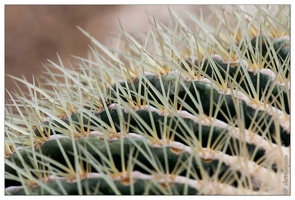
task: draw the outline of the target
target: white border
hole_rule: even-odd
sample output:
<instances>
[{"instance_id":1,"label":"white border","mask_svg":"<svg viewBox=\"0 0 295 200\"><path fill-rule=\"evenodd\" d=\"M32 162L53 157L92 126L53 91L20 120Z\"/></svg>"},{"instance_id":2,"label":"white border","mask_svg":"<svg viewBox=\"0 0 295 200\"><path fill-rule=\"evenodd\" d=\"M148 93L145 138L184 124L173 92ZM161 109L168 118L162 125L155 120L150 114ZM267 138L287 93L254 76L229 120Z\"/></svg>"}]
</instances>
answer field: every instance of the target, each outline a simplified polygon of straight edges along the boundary
<instances>
[{"instance_id":1,"label":"white border","mask_svg":"<svg viewBox=\"0 0 295 200\"><path fill-rule=\"evenodd\" d=\"M0 15L4 16L1 21L1 34L2 38L1 42L2 50L0 57L3 65L0 70L0 74L2 75L2 83L0 87L0 91L3 96L0 101L2 106L4 107L4 91L5 93L4 85L5 81L4 77L5 61L4 50L5 40L4 36L5 10L5 5L22 4L20 5L39 4L56 4L54 5L63 4L73 5L90 4L95 5L106 4L121 4L119 5L128 4L138 4L136 5L145 4L161 5L170 4L197 4L201 3L212 4L220 4L220 1L214 1L210 0L198 2L198 1L185 0L179 1L170 1L166 3L157 1L125 1L123 2L118 0L116 1L112 0L108 1L93 1L85 0L80 2L74 1L58 1L54 0L50 1L32 1L8 0L4 0L0 9ZM294 17L292 4L291 0L280 0L279 2L275 2L267 0L261 1L245 1L228 0L225 4L278 4L276 3L285 4L291 4L291 21L294 22ZM295 194L295 186L294 177L295 176L291 177L292 171L290 175L291 181L291 196L268 196L265 198L272 199L294 199ZM5 198L12 198L17 199L21 197L16 197L4 196L4 164L2 163L0 167L3 179L0 181L1 195ZM170 197L163 197L169 199L189 198L193 199L200 198L214 198L214 196L204 196L206 197L198 196L168 196ZM245 199L251 198L257 199L261 197L259 196L250 197L246 196L219 196L217 197L223 199L227 199L231 198L234 199L238 198ZM1 123L1 129L3 124L3 129L1 140L4 143L4 109L1 109L1 115L0 113ZM292 39L293 33L293 24L291 27L291 45L292 59L293 57L294 48L294 43ZM120 196L105 196L102 198L138 198L138 196L130 196L126 197ZM35 198L39 200L40 196L23 196L20 198L28 199ZM294 101L294 95L292 80L291 82L291 97ZM4 144L1 149L0 149L2 158L4 161ZM291 148L291 158L292 162L295 159L293 155L294 148ZM98 196L83 196L83 198L101 198ZM291 144L295 145L294 144L294 135L291 134ZM293 105L291 105L291 113L294 115L295 110ZM291 77L295 77L294 69L291 69ZM151 196L140 196L140 198L154 198ZM58 198L68 198L68 196L58 196ZM291 124L293 124L294 118L295 117L291 117ZM52 198L50 195L43 198ZM291 126L291 132L295 128ZM80 198L74 196L73 198Z\"/></svg>"}]
</instances>

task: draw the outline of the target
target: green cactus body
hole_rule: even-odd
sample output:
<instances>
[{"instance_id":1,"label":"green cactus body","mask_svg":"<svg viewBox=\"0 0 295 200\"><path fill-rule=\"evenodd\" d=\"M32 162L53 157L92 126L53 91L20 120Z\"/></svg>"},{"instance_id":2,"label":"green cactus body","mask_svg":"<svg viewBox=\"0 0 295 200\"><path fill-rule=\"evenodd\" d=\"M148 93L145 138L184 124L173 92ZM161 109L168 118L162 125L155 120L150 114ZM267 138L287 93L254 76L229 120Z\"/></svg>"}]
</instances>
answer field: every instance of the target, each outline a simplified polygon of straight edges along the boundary
<instances>
[{"instance_id":1,"label":"green cactus body","mask_svg":"<svg viewBox=\"0 0 295 200\"><path fill-rule=\"evenodd\" d=\"M139 162L133 166L133 170L139 171L147 173L156 166L157 167L169 168L169 173L176 169L181 170L179 174L183 176L188 176L192 179L202 180L202 175L201 170L207 171L209 176L214 176L216 168L220 168L218 174L220 178L225 175L227 178L234 179L235 176L239 177L239 181L247 183L242 177L247 176L242 169L247 162L249 168L256 166L255 170L249 172L251 176L253 187L258 188L265 174L275 177L275 173L247 160L240 166L237 166L237 160L242 159L235 156L230 156L225 154L220 151L214 151L204 148L193 152L190 147L178 142L172 142L166 145L154 144L136 134L132 133L128 134L124 137L108 138L109 143L107 148L104 140L104 134L96 132L91 132L87 138L79 139L75 141L78 151L86 157L90 156L98 163L104 162L101 155L108 155L108 148L113 161L116 162L117 167L120 165L118 161L124 157L124 160L128 160L129 154L137 147L141 147L142 152L136 153L136 162ZM73 144L71 140L67 137L53 137L39 147L35 149L36 152L45 156L49 159L58 160L58 165L68 165L60 149L59 145L61 145L66 153L67 157L70 161L71 165L74 165ZM31 166L31 158L33 153L28 149L22 151L22 158L25 162L25 165ZM23 164L19 159L19 155L14 154L8 159L12 163L16 163L20 168ZM185 167L197 151L201 159L191 163L190 171ZM51 191L44 187L36 187L32 190L35 194L42 191L46 194ZM13 167L7 166L6 172L18 176ZM125 185L130 185L124 189L127 194L132 194L131 185L126 183ZM96 188L103 180L102 174L93 187ZM50 188L57 184L52 180L47 182ZM157 158L157 163L151 163L151 157ZM23 191L15 190L16 194L26 193ZM91 177L84 177L92 182L95 181ZM107 188L108 194L114 194L115 191L111 192ZM14 181L8 182L5 184L16 184ZM74 187L70 183L64 187ZM76 194L70 189L68 194ZM83 164L86 166L87 160L83 160ZM38 158L39 163L42 163L42 158ZM198 187L194 192L201 190ZM54 192L61 193L59 189ZM165 164L165 159L170 160ZM50 164L56 168L60 167ZM96 170L93 163L93 170ZM236 186L238 183L231 183ZM195 178L196 174L200 177ZM184 187L184 184L178 187ZM123 145L122 150L120 145ZM149 152L149 155L144 154ZM96 164L95 167L100 166ZM59 140L60 144L56 141ZM51 162L49 160L47 164ZM76 188L75 192L78 192Z\"/></svg>"},{"instance_id":2,"label":"green cactus body","mask_svg":"<svg viewBox=\"0 0 295 200\"><path fill-rule=\"evenodd\" d=\"M156 21L147 37L154 42L148 40L142 45L123 30L122 36L127 52L108 49L82 30L107 56L104 57L93 50L95 62L78 57L81 71L66 69L54 63L53 67L61 70L65 80L61 82L57 81L58 74L48 71L52 78L50 85L55 84L54 91L45 89L16 78L15 79L27 85L31 95L31 100L23 93L11 95L12 105L7 110L6 121L5 158L5 194L179 194L280 194L289 193L289 183L286 179L286 166L289 161L290 149L290 44L287 37L257 36L234 43L232 38L226 48L223 43L201 39L192 31L182 31L186 24L180 20L181 27L176 27L174 33ZM183 56L182 45L191 50L193 55ZM190 18L205 30L203 23L195 18ZM257 12L267 18L263 6ZM178 44L185 35L188 41ZM285 32L290 24L282 24ZM151 45L154 49L155 55L148 50ZM216 34L215 37L221 39L225 36ZM12 106L19 114L11 112ZM171 17L177 14L171 11ZM90 67L97 64L98 68ZM242 11L235 7L236 11Z\"/></svg>"}]
</instances>

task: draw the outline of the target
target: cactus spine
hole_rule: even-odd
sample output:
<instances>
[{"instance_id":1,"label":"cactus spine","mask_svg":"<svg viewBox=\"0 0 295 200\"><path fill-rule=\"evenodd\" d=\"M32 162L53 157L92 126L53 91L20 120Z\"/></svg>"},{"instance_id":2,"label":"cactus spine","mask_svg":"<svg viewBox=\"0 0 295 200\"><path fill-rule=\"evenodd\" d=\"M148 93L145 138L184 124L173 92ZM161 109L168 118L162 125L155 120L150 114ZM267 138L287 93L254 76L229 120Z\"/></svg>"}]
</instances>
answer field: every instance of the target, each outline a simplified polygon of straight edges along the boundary
<instances>
[{"instance_id":1,"label":"cactus spine","mask_svg":"<svg viewBox=\"0 0 295 200\"><path fill-rule=\"evenodd\" d=\"M37 86L15 77L12 78L28 86L30 96L21 92L10 95L12 103L6 107L5 132L5 185L7 194L280 194L289 193L289 183L278 185L286 180L286 162L289 162L290 147L290 42L288 37L290 23L288 6L278 6L274 18L266 7L256 7L256 14L250 14L238 7L231 7L230 16L236 16L236 26L231 27L225 16L230 12L218 7L215 15L219 15L220 22L218 27L213 30L197 16L185 11L190 20L196 25L197 29L192 28L177 17L177 13L171 9L171 18L179 20L172 29L167 27L156 21L151 22L151 28L143 42L136 40L128 33L122 30L121 36L126 48L124 52L103 46L86 32L80 29L99 48L105 53L104 57L92 48L93 59L77 58L79 66L73 69L65 69L62 64L51 63L53 67L60 70L62 74L55 74L46 68L52 79L47 84L54 85L53 89L45 89L46 84ZM62 76L65 81L57 81Z\"/></svg>"}]
</instances>

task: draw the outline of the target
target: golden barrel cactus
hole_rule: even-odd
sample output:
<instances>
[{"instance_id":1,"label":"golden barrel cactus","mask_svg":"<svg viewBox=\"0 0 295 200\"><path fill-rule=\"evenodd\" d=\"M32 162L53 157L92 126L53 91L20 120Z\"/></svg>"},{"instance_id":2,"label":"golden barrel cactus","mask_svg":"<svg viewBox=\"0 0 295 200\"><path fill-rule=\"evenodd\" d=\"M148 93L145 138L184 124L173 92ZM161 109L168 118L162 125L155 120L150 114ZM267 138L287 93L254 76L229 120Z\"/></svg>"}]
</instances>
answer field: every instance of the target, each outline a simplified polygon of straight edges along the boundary
<instances>
[{"instance_id":1,"label":"golden barrel cactus","mask_svg":"<svg viewBox=\"0 0 295 200\"><path fill-rule=\"evenodd\" d=\"M51 62L46 68L51 79L31 83L16 77L11 78L27 86L29 92L25 93L20 89L13 93L8 91L11 101L6 107L5 126L5 194L12 194L162 194L240 194L257 195L290 193L290 10L290 6L256 6L251 10L241 6L214 7L208 6L202 12L196 13L185 10L178 12L169 8L171 23L167 26L151 17L149 31L144 35L139 34L135 37L122 29L117 41L121 41L124 48L104 46L88 33L79 28L92 41L91 58L76 57L78 62L69 69L64 67L61 59L59 64ZM50 67L61 71L55 74Z\"/></svg>"}]
</instances>

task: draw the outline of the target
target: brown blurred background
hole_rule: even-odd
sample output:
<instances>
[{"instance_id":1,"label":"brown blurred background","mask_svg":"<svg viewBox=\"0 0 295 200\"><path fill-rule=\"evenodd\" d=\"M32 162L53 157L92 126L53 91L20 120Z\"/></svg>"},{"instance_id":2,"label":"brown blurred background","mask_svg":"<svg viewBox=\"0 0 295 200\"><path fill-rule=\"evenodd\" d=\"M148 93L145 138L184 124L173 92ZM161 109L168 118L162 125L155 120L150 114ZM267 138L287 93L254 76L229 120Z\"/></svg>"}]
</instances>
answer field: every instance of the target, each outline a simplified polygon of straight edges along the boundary
<instances>
[{"instance_id":1,"label":"brown blurred background","mask_svg":"<svg viewBox=\"0 0 295 200\"><path fill-rule=\"evenodd\" d=\"M86 57L89 50L89 39L80 32L76 27L77 25L86 30L93 36L102 43L106 45L110 43L110 35L115 35L118 31L118 19L120 19L124 29L133 32L139 31L143 32L148 30L148 15L154 15L159 21L168 22L168 11L167 6L141 5L97 5L93 6L89 5L85 6L59 5L5 5L5 74L8 74L19 77L23 75L31 82L32 76L36 76L45 70L42 64L48 64L47 59L57 62L57 52L65 63L74 59L69 55L76 55L82 57ZM15 86L9 77L5 77L5 88L12 92ZM191 6L185 6L187 9Z\"/></svg>"},{"instance_id":2,"label":"brown blurred background","mask_svg":"<svg viewBox=\"0 0 295 200\"><path fill-rule=\"evenodd\" d=\"M85 5L81 6L65 5L5 5L5 74L9 74L18 77L25 76L27 80L31 82L32 76L36 76L40 74L45 70L42 64L48 64L47 59L58 63L57 52L66 66L69 60L72 64L76 61L70 55L76 55L82 57L87 57L87 54L90 50L88 46L90 43L89 39L75 27L78 26L87 31L95 38L103 44L109 46L111 35L115 36L119 32L118 27L119 25L118 20L119 18L124 29L135 34L138 32L145 33L148 29L148 16L153 16L158 20L167 25L169 21L169 13L167 5ZM201 5L171 5L169 6L179 11L181 7L194 12L199 12ZM5 77L5 88L12 92L15 87L10 77ZM256 9L252 5L244 5L250 13ZM206 21L211 17L206 17L206 8L203 7L202 15ZM222 5L227 8L232 7L229 5ZM5 98L7 101L7 92Z\"/></svg>"}]
</instances>

